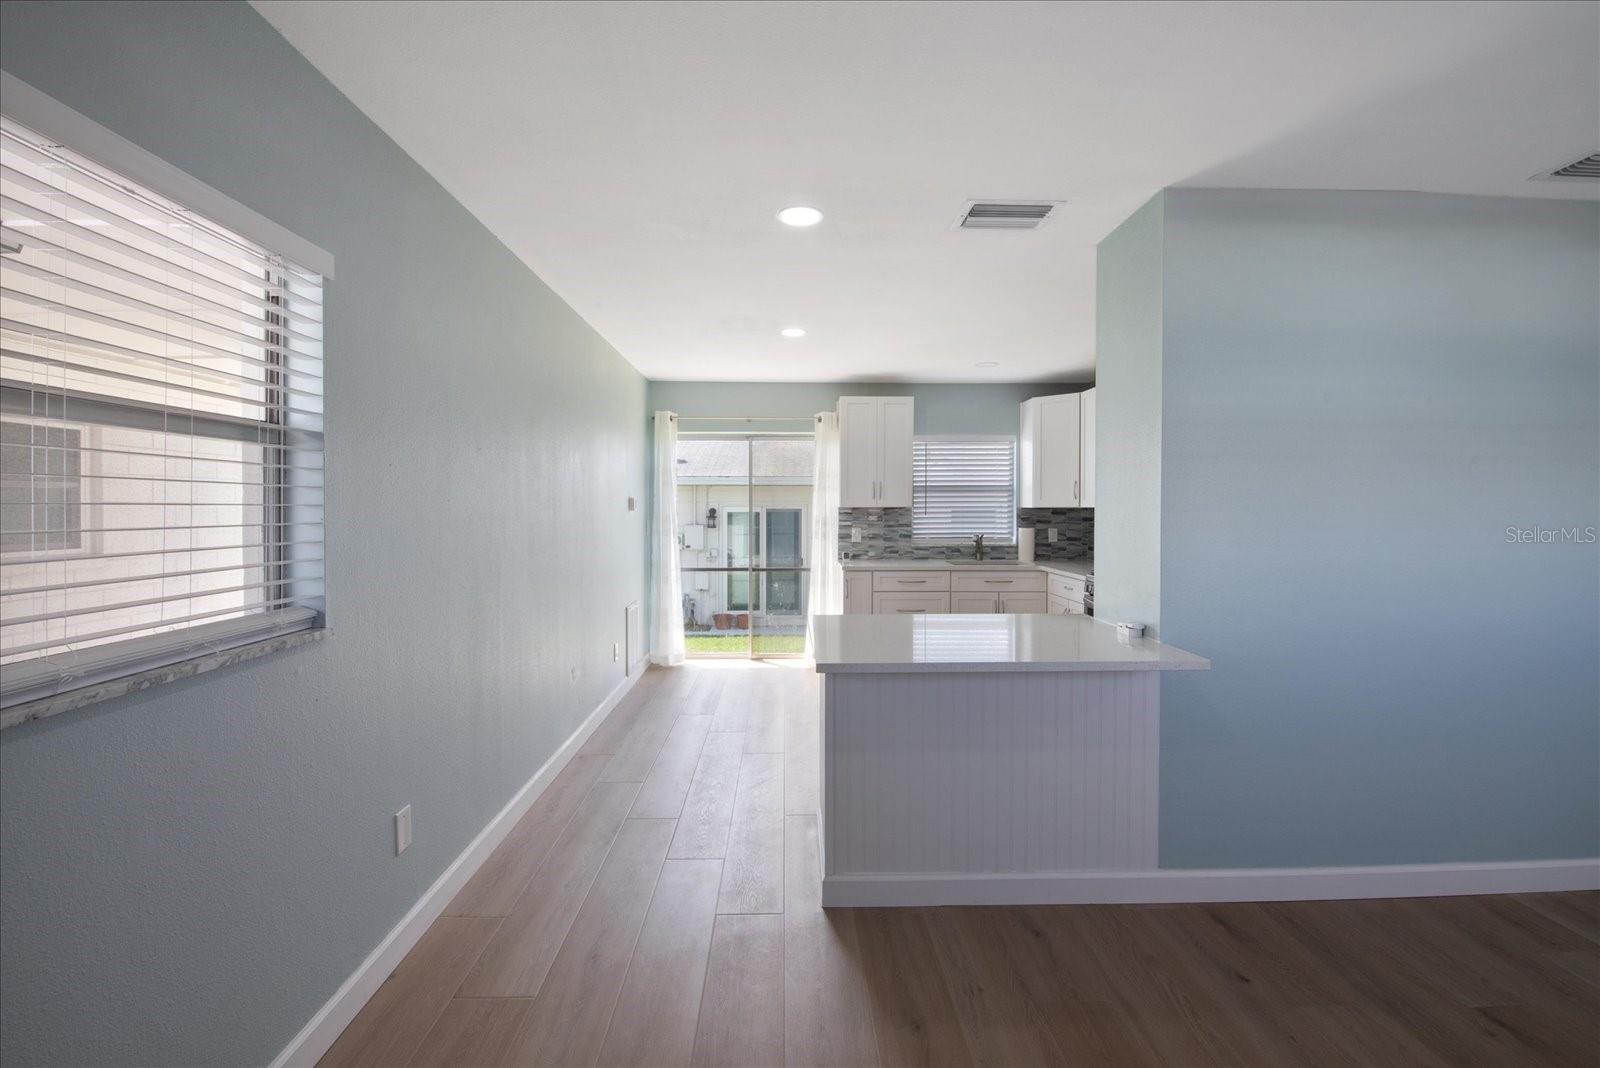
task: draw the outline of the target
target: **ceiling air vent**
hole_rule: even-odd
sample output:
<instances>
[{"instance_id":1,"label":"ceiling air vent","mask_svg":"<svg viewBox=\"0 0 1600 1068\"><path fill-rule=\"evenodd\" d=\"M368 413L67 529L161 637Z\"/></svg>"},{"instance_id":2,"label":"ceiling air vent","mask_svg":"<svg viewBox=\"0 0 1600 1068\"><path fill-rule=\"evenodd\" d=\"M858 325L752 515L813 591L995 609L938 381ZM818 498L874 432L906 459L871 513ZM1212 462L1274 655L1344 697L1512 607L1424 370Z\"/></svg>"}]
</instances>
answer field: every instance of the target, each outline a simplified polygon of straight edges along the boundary
<instances>
[{"instance_id":1,"label":"ceiling air vent","mask_svg":"<svg viewBox=\"0 0 1600 1068\"><path fill-rule=\"evenodd\" d=\"M959 222L959 227L967 229L1036 229L1048 219L1059 202L1049 201L1015 201L981 200L969 202Z\"/></svg>"},{"instance_id":2,"label":"ceiling air vent","mask_svg":"<svg viewBox=\"0 0 1600 1068\"><path fill-rule=\"evenodd\" d=\"M1536 179L1592 181L1600 180L1600 152L1587 156L1545 173L1536 176Z\"/></svg>"}]
</instances>

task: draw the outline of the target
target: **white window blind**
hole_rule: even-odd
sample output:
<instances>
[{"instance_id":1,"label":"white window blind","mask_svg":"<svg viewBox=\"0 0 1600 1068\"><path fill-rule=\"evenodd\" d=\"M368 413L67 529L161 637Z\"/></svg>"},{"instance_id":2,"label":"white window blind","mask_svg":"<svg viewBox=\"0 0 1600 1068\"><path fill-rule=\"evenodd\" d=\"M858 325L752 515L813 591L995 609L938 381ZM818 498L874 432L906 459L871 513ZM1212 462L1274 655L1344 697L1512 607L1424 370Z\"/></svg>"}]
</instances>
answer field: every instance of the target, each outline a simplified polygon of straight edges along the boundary
<instances>
[{"instance_id":1,"label":"white window blind","mask_svg":"<svg viewBox=\"0 0 1600 1068\"><path fill-rule=\"evenodd\" d=\"M322 277L7 117L0 117L0 575L0 701L7 705L315 624L323 610L323 476Z\"/></svg>"},{"instance_id":2,"label":"white window blind","mask_svg":"<svg viewBox=\"0 0 1600 1068\"><path fill-rule=\"evenodd\" d=\"M983 533L991 543L1010 543L1015 537L1015 440L1010 438L968 437L922 437L913 442L913 537L917 540L949 542L968 541L975 534Z\"/></svg>"}]
</instances>

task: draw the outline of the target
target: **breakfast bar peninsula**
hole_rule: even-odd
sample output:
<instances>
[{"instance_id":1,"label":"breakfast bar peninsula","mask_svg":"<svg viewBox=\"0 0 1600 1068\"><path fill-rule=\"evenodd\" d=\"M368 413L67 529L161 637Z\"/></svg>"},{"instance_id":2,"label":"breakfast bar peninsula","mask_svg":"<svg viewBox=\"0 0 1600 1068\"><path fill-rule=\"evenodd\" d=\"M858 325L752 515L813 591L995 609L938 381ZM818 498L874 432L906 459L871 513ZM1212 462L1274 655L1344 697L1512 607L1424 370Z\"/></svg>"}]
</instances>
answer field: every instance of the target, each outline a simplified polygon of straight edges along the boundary
<instances>
[{"instance_id":1,"label":"breakfast bar peninsula","mask_svg":"<svg viewBox=\"0 0 1600 1068\"><path fill-rule=\"evenodd\" d=\"M1121 636L1116 627L1083 615L1005 614L862 614L812 617L813 656L822 679L823 903L840 906L1054 903L1129 899L1127 877L1157 868L1160 672L1209 669L1209 660L1151 639Z\"/></svg>"}]
</instances>

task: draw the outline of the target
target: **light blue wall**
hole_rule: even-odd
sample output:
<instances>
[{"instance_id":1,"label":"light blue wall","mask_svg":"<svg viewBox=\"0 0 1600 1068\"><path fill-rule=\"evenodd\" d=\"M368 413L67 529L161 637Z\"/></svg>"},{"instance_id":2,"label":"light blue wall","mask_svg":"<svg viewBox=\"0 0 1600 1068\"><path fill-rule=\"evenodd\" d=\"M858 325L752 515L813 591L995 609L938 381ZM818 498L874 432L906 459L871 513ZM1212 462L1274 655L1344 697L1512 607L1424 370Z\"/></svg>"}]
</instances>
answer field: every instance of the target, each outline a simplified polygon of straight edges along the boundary
<instances>
[{"instance_id":1,"label":"light blue wall","mask_svg":"<svg viewBox=\"0 0 1600 1068\"><path fill-rule=\"evenodd\" d=\"M1163 220L1162 198L1158 195L1103 240L1097 254L1096 501L1095 562L1095 612L1108 621L1144 623L1151 638L1159 636L1161 575L1160 544L1161 487L1162 293Z\"/></svg>"},{"instance_id":2,"label":"light blue wall","mask_svg":"<svg viewBox=\"0 0 1600 1068\"><path fill-rule=\"evenodd\" d=\"M321 644L0 734L0 1058L7 1064L251 1064L271 1059L479 831L622 677L610 648L623 635L623 605L643 596L643 512L628 513L625 497L644 495L645 381L245 4L27 4L0 7L0 66L332 252L339 268L328 290L329 574L334 638ZM415 842L402 858L392 857L392 813L408 802L414 806Z\"/></svg>"},{"instance_id":3,"label":"light blue wall","mask_svg":"<svg viewBox=\"0 0 1600 1068\"><path fill-rule=\"evenodd\" d=\"M1506 526L1600 526L1600 206L1586 203L1376 193L1168 191L1164 199L1161 521L1161 619L1164 639L1213 658L1212 672L1164 680L1161 863L1167 867L1346 865L1596 856L1600 851L1600 546L1510 544Z\"/></svg>"},{"instance_id":4,"label":"light blue wall","mask_svg":"<svg viewBox=\"0 0 1600 1068\"><path fill-rule=\"evenodd\" d=\"M807 416L834 408L839 396L911 395L915 398L915 432L919 434L965 434L1018 435L1020 424L1020 404L1029 397L1080 391L1089 383L1057 384L775 383L753 383L652 381L649 385L649 405L652 410L669 409L688 415L715 416ZM759 424L768 429L794 429L794 424Z\"/></svg>"}]
</instances>

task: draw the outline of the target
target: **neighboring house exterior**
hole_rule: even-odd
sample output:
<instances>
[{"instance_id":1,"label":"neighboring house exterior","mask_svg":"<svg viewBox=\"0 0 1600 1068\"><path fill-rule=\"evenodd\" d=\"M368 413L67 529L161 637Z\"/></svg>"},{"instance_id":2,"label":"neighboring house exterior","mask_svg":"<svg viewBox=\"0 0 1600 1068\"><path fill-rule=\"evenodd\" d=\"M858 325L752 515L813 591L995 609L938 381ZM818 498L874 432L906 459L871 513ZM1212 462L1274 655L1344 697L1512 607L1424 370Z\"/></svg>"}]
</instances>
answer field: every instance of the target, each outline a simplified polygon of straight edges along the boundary
<instances>
[{"instance_id":1,"label":"neighboring house exterior","mask_svg":"<svg viewBox=\"0 0 1600 1068\"><path fill-rule=\"evenodd\" d=\"M690 629L734 629L732 615L749 613L756 630L799 632L804 630L809 563L814 444L811 439L760 439L696 438L684 436L678 444L678 516L686 626ZM700 570L748 566L794 570L751 572Z\"/></svg>"},{"instance_id":2,"label":"neighboring house exterior","mask_svg":"<svg viewBox=\"0 0 1600 1068\"><path fill-rule=\"evenodd\" d=\"M0 448L0 479L4 506L0 524L0 592L6 592L4 624L7 650L39 647L7 658L8 662L40 655L81 635L115 633L78 643L77 648L121 641L165 628L171 620L204 614L207 619L227 619L229 608L245 612L263 602L263 589L237 589L256 582L268 550L264 544L260 446L170 433L8 418Z\"/></svg>"}]
</instances>

